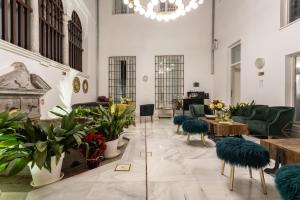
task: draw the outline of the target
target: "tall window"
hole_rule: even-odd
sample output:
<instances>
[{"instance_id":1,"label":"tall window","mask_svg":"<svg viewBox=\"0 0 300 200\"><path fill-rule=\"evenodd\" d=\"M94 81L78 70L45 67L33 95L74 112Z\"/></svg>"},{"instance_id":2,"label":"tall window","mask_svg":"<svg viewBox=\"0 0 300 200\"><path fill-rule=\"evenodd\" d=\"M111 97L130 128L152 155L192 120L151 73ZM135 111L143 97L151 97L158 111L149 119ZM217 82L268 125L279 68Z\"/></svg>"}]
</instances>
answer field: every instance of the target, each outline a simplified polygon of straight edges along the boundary
<instances>
[{"instance_id":1,"label":"tall window","mask_svg":"<svg viewBox=\"0 0 300 200\"><path fill-rule=\"evenodd\" d=\"M134 13L134 9L133 8L129 8L128 6L123 3L123 0L114 0L114 5L113 14L127 14Z\"/></svg>"},{"instance_id":2,"label":"tall window","mask_svg":"<svg viewBox=\"0 0 300 200\"><path fill-rule=\"evenodd\" d=\"M174 2L173 4L168 2L163 2L165 3L160 3L159 10L159 12L165 12L176 11L177 7Z\"/></svg>"},{"instance_id":3,"label":"tall window","mask_svg":"<svg viewBox=\"0 0 300 200\"><path fill-rule=\"evenodd\" d=\"M289 4L289 22L292 22L300 18L300 0L288 0L290 1Z\"/></svg>"},{"instance_id":4,"label":"tall window","mask_svg":"<svg viewBox=\"0 0 300 200\"><path fill-rule=\"evenodd\" d=\"M179 97L184 95L184 55L171 55L169 56L156 56L155 59L155 94L156 109L171 108L173 100Z\"/></svg>"},{"instance_id":5,"label":"tall window","mask_svg":"<svg viewBox=\"0 0 300 200\"><path fill-rule=\"evenodd\" d=\"M30 19L32 10L30 6L30 0L0 0L0 38L7 41L26 49L30 49Z\"/></svg>"},{"instance_id":6,"label":"tall window","mask_svg":"<svg viewBox=\"0 0 300 200\"><path fill-rule=\"evenodd\" d=\"M40 18L39 26L40 34L39 38L40 42L40 53L44 56L55 61L62 63L63 59L63 36L64 38L63 29L63 13L64 15L62 0L39 0L39 20Z\"/></svg>"},{"instance_id":7,"label":"tall window","mask_svg":"<svg viewBox=\"0 0 300 200\"><path fill-rule=\"evenodd\" d=\"M72 14L72 18L69 22L68 28L69 30L69 63L71 67L79 71L82 71L82 51L83 53L82 44L82 28L79 16L78 15L74 10Z\"/></svg>"},{"instance_id":8,"label":"tall window","mask_svg":"<svg viewBox=\"0 0 300 200\"><path fill-rule=\"evenodd\" d=\"M134 56L123 56L119 57L109 57L109 94L113 99L114 103L120 103L122 97L123 98L130 98L135 104L136 100L136 57Z\"/></svg>"}]
</instances>

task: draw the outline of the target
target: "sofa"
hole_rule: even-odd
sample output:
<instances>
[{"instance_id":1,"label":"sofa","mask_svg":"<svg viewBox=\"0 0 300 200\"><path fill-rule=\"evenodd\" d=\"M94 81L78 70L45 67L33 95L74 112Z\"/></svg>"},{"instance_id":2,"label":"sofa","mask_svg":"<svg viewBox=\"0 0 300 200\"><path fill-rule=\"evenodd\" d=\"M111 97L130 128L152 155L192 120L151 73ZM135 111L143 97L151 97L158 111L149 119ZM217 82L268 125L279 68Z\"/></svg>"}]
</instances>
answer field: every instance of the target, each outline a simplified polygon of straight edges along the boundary
<instances>
[{"instance_id":1,"label":"sofa","mask_svg":"<svg viewBox=\"0 0 300 200\"><path fill-rule=\"evenodd\" d=\"M253 115L248 122L248 127L251 133L261 135L261 136L274 137L279 138L284 137L282 130L286 125L294 120L295 109L292 107L263 107L255 110Z\"/></svg>"},{"instance_id":2,"label":"sofa","mask_svg":"<svg viewBox=\"0 0 300 200\"><path fill-rule=\"evenodd\" d=\"M264 105L249 105L251 106L246 106L239 109L232 113L232 119L237 122L245 124L249 123L248 122L248 120L252 118L255 112L253 112L257 109L264 108L268 108L268 106Z\"/></svg>"}]
</instances>

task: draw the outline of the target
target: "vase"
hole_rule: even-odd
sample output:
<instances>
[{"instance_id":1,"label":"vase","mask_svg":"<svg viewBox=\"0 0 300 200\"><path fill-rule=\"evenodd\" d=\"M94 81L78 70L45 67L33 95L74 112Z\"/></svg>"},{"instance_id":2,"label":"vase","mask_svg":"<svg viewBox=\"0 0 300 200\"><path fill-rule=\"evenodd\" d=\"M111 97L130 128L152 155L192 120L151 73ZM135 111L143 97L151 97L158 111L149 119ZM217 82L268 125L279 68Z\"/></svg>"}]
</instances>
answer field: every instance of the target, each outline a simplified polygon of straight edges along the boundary
<instances>
[{"instance_id":1,"label":"vase","mask_svg":"<svg viewBox=\"0 0 300 200\"><path fill-rule=\"evenodd\" d=\"M110 158L114 158L118 156L120 153L120 151L118 149L118 145L119 139L117 139L112 141L106 142L106 150L104 152L104 156L106 159Z\"/></svg>"},{"instance_id":2,"label":"vase","mask_svg":"<svg viewBox=\"0 0 300 200\"><path fill-rule=\"evenodd\" d=\"M219 110L215 110L216 119L217 121L221 121L223 118L223 112Z\"/></svg>"},{"instance_id":3,"label":"vase","mask_svg":"<svg viewBox=\"0 0 300 200\"><path fill-rule=\"evenodd\" d=\"M44 168L40 169L37 165L34 165L32 169L31 167L32 163L31 162L27 165L29 166L33 181L31 185L35 187L39 187L50 184L56 182L62 178L64 176L61 174L62 164L63 160L65 156L65 154L64 152L61 156L61 157L57 164L56 161L56 157L54 156L51 157L51 172Z\"/></svg>"},{"instance_id":4,"label":"vase","mask_svg":"<svg viewBox=\"0 0 300 200\"><path fill-rule=\"evenodd\" d=\"M94 169L100 166L100 164L103 158L103 156L99 156L99 157L92 159L86 159L86 161L88 169Z\"/></svg>"}]
</instances>

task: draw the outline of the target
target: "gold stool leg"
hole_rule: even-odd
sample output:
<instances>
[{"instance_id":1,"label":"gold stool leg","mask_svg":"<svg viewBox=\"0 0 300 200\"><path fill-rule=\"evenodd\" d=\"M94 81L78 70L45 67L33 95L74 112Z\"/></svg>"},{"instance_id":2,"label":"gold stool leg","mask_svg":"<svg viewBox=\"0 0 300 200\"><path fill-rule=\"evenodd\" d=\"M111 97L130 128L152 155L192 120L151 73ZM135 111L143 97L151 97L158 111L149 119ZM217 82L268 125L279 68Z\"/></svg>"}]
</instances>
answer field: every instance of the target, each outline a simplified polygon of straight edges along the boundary
<instances>
[{"instance_id":1,"label":"gold stool leg","mask_svg":"<svg viewBox=\"0 0 300 200\"><path fill-rule=\"evenodd\" d=\"M234 180L235 166L233 165L231 165L230 180L230 190L233 191Z\"/></svg>"},{"instance_id":2,"label":"gold stool leg","mask_svg":"<svg viewBox=\"0 0 300 200\"><path fill-rule=\"evenodd\" d=\"M201 139L204 145L206 145L205 137L203 133L201 135Z\"/></svg>"},{"instance_id":3,"label":"gold stool leg","mask_svg":"<svg viewBox=\"0 0 300 200\"><path fill-rule=\"evenodd\" d=\"M253 178L252 174L252 170L253 169L249 168L249 172L251 180Z\"/></svg>"},{"instance_id":4,"label":"gold stool leg","mask_svg":"<svg viewBox=\"0 0 300 200\"><path fill-rule=\"evenodd\" d=\"M265 181L264 172L262 168L259 169L259 170L261 181L263 191L266 196L267 194L267 190Z\"/></svg>"},{"instance_id":5,"label":"gold stool leg","mask_svg":"<svg viewBox=\"0 0 300 200\"><path fill-rule=\"evenodd\" d=\"M225 167L225 161L222 161L221 174L222 175L224 175Z\"/></svg>"},{"instance_id":6,"label":"gold stool leg","mask_svg":"<svg viewBox=\"0 0 300 200\"><path fill-rule=\"evenodd\" d=\"M188 133L187 138L187 142L189 145L190 141L190 133Z\"/></svg>"},{"instance_id":7,"label":"gold stool leg","mask_svg":"<svg viewBox=\"0 0 300 200\"><path fill-rule=\"evenodd\" d=\"M179 134L180 129L180 125L178 125L177 130L177 134Z\"/></svg>"}]
</instances>

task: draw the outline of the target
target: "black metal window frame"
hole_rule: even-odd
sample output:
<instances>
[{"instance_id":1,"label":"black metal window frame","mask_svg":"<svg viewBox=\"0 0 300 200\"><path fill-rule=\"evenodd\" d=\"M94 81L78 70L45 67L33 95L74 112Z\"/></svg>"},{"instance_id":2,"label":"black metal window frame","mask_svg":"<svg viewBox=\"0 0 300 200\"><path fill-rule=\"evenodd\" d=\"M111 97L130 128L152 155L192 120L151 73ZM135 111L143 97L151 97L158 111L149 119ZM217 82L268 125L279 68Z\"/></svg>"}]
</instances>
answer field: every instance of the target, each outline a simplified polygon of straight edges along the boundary
<instances>
[{"instance_id":1,"label":"black metal window frame","mask_svg":"<svg viewBox=\"0 0 300 200\"><path fill-rule=\"evenodd\" d=\"M173 4L172 4L167 1L163 3L161 2L160 1L158 12L169 12L176 11L177 9L177 7L175 3Z\"/></svg>"},{"instance_id":2,"label":"black metal window frame","mask_svg":"<svg viewBox=\"0 0 300 200\"><path fill-rule=\"evenodd\" d=\"M31 49L30 42L30 38L31 26L30 24L32 9L30 5L30 0L0 0L0 21L1 19L0 28L0 39L4 40L11 43L23 48L29 50Z\"/></svg>"},{"instance_id":3,"label":"black metal window frame","mask_svg":"<svg viewBox=\"0 0 300 200\"><path fill-rule=\"evenodd\" d=\"M63 39L64 35L63 30L63 13L64 15L63 5L61 0L39 0L39 35L40 46L39 48L41 55L60 63L63 63Z\"/></svg>"},{"instance_id":4,"label":"black metal window frame","mask_svg":"<svg viewBox=\"0 0 300 200\"><path fill-rule=\"evenodd\" d=\"M184 55L160 55L155 57L155 105L156 109L162 109L166 107L171 108L173 103L173 99L175 99L184 96Z\"/></svg>"},{"instance_id":5,"label":"black metal window frame","mask_svg":"<svg viewBox=\"0 0 300 200\"><path fill-rule=\"evenodd\" d=\"M113 13L114 15L125 14L133 14L135 13L133 8L129 8L128 6L123 3L123 0L114 0L113 7ZM118 7L119 6L121 7Z\"/></svg>"},{"instance_id":6,"label":"black metal window frame","mask_svg":"<svg viewBox=\"0 0 300 200\"><path fill-rule=\"evenodd\" d=\"M82 72L82 56L83 52L82 43L82 27L80 19L75 10L74 12L73 10L71 19L68 23L69 39L69 63L70 67L79 71Z\"/></svg>"},{"instance_id":7,"label":"black metal window frame","mask_svg":"<svg viewBox=\"0 0 300 200\"><path fill-rule=\"evenodd\" d=\"M289 23L290 23L299 19L300 19L300 0L287 0L289 1L288 3L289 7L288 5L289 15Z\"/></svg>"},{"instance_id":8,"label":"black metal window frame","mask_svg":"<svg viewBox=\"0 0 300 200\"><path fill-rule=\"evenodd\" d=\"M113 57L109 57L109 75L109 96L113 98L113 102L116 103L120 103L120 97L124 97L132 99L133 104L135 105L136 101L136 56L111 56ZM125 63L126 68L125 70L126 74L122 68L122 64L124 67L124 61Z\"/></svg>"}]
</instances>

